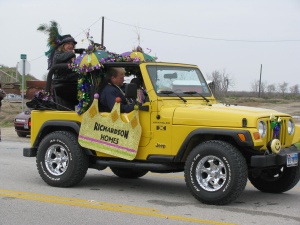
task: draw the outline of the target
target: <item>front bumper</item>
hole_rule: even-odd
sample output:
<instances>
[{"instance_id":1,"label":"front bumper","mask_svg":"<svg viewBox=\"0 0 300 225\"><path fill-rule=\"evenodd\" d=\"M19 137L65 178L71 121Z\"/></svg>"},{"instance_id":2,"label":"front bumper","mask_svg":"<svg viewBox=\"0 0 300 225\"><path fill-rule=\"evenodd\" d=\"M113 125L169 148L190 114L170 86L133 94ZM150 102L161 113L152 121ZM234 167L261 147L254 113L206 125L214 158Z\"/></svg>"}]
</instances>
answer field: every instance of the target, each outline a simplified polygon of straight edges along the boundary
<instances>
[{"instance_id":1,"label":"front bumper","mask_svg":"<svg viewBox=\"0 0 300 225\"><path fill-rule=\"evenodd\" d=\"M15 131L21 133L27 134L30 135L30 129L29 125L28 128L25 128L24 124L20 125L15 125L14 128L15 126Z\"/></svg>"},{"instance_id":2,"label":"front bumper","mask_svg":"<svg viewBox=\"0 0 300 225\"><path fill-rule=\"evenodd\" d=\"M279 166L286 165L287 163L287 154L298 153L298 160L300 157L300 152L295 145L291 146L292 147L281 149L281 150L278 154L262 155L256 155L251 157L250 166L255 168L256 167L263 168L261 167ZM298 164L299 166L299 161Z\"/></svg>"}]
</instances>

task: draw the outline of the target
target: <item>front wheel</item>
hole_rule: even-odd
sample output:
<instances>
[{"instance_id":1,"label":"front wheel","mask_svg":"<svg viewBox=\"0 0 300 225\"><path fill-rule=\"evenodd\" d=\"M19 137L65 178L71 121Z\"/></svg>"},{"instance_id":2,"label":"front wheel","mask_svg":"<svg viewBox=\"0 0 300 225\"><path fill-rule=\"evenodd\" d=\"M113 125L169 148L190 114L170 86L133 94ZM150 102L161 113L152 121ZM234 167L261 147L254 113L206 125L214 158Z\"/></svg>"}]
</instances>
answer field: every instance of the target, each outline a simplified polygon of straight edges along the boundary
<instances>
[{"instance_id":1,"label":"front wheel","mask_svg":"<svg viewBox=\"0 0 300 225\"><path fill-rule=\"evenodd\" d=\"M146 170L139 170L127 168L121 168L111 167L111 171L117 176L121 178L125 178L134 179L139 178L147 174L149 172Z\"/></svg>"},{"instance_id":2,"label":"front wheel","mask_svg":"<svg viewBox=\"0 0 300 225\"><path fill-rule=\"evenodd\" d=\"M51 186L60 187L68 187L73 186L80 182L84 177L87 171L89 165L89 161L88 157L84 152L80 146L77 141L77 136L73 133L65 131L56 131L45 136L40 145L38 149L36 160L38 170L40 175L45 182Z\"/></svg>"},{"instance_id":3,"label":"front wheel","mask_svg":"<svg viewBox=\"0 0 300 225\"><path fill-rule=\"evenodd\" d=\"M188 188L192 195L198 200L206 204L225 205L237 199L244 190L247 182L247 167L245 159L237 149L229 143L221 141L207 141L196 146L188 156L185 167L185 181Z\"/></svg>"},{"instance_id":4,"label":"front wheel","mask_svg":"<svg viewBox=\"0 0 300 225\"><path fill-rule=\"evenodd\" d=\"M254 187L263 192L272 193L280 193L285 192L293 188L298 182L300 178L300 165L299 165L295 167L288 167L284 166L276 168L268 169L263 170L258 173L256 172L249 172L248 178Z\"/></svg>"}]
</instances>

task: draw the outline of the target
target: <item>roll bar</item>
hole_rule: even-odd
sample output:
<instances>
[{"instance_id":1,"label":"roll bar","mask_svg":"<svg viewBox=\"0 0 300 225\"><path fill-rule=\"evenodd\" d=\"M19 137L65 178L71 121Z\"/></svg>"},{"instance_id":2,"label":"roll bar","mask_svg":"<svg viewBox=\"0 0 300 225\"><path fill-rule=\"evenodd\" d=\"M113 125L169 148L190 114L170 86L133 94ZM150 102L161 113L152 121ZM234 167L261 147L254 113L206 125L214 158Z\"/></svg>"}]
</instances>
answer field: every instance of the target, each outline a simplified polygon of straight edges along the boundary
<instances>
[{"instance_id":1,"label":"roll bar","mask_svg":"<svg viewBox=\"0 0 300 225\"><path fill-rule=\"evenodd\" d=\"M50 92L52 82L52 78L54 73L57 69L68 69L68 63L60 63L62 64L57 64L51 67L51 68L48 73L47 78L46 86L45 90L46 92Z\"/></svg>"}]
</instances>

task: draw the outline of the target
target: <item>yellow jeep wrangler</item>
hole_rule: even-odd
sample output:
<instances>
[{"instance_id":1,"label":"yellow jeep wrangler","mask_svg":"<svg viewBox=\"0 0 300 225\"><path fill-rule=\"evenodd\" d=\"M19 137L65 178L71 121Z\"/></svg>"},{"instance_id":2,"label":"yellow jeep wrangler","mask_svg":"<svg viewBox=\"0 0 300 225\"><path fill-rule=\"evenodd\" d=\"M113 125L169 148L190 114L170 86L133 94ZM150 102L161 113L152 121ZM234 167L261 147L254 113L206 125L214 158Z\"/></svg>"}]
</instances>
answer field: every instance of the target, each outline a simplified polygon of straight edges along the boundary
<instances>
[{"instance_id":1,"label":"yellow jeep wrangler","mask_svg":"<svg viewBox=\"0 0 300 225\"><path fill-rule=\"evenodd\" d=\"M80 133L83 127L93 130L104 130L100 126L83 121L84 115L97 115L97 110L92 114L89 110L81 114L74 111L44 110L32 110L31 147L23 149L23 156L28 157L35 157L38 171L43 180L49 185L57 187L69 187L78 184L85 176L88 168L102 170L109 167L114 174L122 178L138 178L144 176L147 172L160 173L184 172L185 181L188 189L195 198L203 203L220 205L227 204L238 198L245 188L248 178L255 188L263 192L278 193L288 191L296 185L300 178L300 168L298 160L300 152L295 145L300 139L300 128L290 115L267 109L240 106L218 103L215 98L197 65L156 62L115 62L113 63L104 63L102 70L112 67L124 67L129 75L143 80L147 94L146 101L136 109L141 132L134 158L128 159L101 150L102 145L108 144L103 142L105 138L96 135L85 139L84 145L79 141ZM134 85L129 84L125 94L134 98L138 88ZM91 103L89 107L95 106L94 93L91 93ZM111 144L118 144L118 140L111 138L107 138ZM94 142L94 147L88 148L89 140ZM106 129L106 132L117 133L117 130ZM130 113L122 116L125 122L124 117L131 117Z\"/></svg>"}]
</instances>

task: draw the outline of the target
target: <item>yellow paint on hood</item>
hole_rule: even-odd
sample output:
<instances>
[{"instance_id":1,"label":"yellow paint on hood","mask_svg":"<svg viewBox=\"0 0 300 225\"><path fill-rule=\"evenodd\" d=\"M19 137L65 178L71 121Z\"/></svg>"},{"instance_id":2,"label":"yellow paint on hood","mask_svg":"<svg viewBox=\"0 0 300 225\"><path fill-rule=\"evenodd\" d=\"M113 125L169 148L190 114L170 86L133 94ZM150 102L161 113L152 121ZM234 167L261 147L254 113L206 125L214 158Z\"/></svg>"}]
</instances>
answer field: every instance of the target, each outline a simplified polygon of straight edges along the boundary
<instances>
[{"instance_id":1,"label":"yellow paint on hood","mask_svg":"<svg viewBox=\"0 0 300 225\"><path fill-rule=\"evenodd\" d=\"M271 114L278 116L289 116L289 115L272 110L268 109L251 107L230 105L227 106L222 104L202 105L190 105L182 105L182 107L176 107L174 110L173 124L176 125L182 125L182 124L195 126L222 127L242 127L242 119L245 118L247 119L247 127L257 127L257 119L265 117L269 118Z\"/></svg>"}]
</instances>

